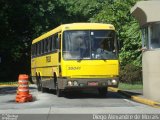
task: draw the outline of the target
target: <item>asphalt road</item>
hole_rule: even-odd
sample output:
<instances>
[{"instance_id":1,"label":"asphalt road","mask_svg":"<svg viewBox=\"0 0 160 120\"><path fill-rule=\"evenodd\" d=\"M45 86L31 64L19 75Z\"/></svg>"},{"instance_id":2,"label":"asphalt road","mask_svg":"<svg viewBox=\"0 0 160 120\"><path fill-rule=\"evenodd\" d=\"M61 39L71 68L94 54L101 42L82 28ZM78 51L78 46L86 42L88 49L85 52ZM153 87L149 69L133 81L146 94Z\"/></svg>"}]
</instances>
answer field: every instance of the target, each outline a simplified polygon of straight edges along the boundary
<instances>
[{"instance_id":1,"label":"asphalt road","mask_svg":"<svg viewBox=\"0 0 160 120\"><path fill-rule=\"evenodd\" d=\"M18 115L19 120L23 119L24 120L30 119L29 116L33 119L44 120L51 120L53 119L58 120L63 119L68 120L74 117L77 119L93 119L95 113L96 114L148 114L160 114L160 109L151 107L146 105L134 102L126 98L120 94L118 93L112 92L108 92L108 93L106 97L100 97L97 91L76 91L66 95L66 96L58 98L56 95L51 92L49 93L42 93L37 91L35 86L33 84L30 88L30 92L33 96L33 102L21 103L16 103L15 101L16 91L17 87L0 87L0 115L1 113L0 119L5 118L7 113L8 114ZM10 117L14 117L16 116L12 116ZM23 117L26 116L27 114L27 117Z\"/></svg>"}]
</instances>

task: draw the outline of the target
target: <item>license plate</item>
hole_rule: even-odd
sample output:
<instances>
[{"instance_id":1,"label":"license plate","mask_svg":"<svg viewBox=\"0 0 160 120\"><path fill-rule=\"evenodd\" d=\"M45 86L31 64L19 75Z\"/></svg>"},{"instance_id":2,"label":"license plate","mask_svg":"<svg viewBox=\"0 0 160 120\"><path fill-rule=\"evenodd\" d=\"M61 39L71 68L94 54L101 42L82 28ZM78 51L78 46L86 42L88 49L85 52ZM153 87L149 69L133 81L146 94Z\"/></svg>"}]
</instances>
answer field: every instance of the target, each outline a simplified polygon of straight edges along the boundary
<instances>
[{"instance_id":1,"label":"license plate","mask_svg":"<svg viewBox=\"0 0 160 120\"><path fill-rule=\"evenodd\" d=\"M98 86L98 82L88 82L88 86Z\"/></svg>"}]
</instances>

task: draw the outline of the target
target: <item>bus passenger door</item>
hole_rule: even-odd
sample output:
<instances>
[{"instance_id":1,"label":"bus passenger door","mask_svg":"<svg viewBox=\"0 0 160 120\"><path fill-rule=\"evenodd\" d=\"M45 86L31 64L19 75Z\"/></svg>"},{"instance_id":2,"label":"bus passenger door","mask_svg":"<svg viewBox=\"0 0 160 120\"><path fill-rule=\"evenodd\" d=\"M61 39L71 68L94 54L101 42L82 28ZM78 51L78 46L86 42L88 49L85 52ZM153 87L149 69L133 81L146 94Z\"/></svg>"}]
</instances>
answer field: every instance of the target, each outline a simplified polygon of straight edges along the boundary
<instances>
[{"instance_id":1,"label":"bus passenger door","mask_svg":"<svg viewBox=\"0 0 160 120\"><path fill-rule=\"evenodd\" d=\"M60 77L61 75L61 33L58 33L57 43L58 55L58 68L59 72L58 70L58 76L56 77Z\"/></svg>"}]
</instances>

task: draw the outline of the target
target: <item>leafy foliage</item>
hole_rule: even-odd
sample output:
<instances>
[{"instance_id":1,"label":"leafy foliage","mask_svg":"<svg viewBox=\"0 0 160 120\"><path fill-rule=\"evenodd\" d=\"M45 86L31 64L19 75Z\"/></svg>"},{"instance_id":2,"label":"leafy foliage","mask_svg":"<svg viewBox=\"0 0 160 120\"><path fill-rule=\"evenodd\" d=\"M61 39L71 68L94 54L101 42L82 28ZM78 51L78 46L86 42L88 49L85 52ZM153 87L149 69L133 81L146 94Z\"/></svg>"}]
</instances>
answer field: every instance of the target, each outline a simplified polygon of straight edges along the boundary
<instances>
[{"instance_id":1,"label":"leafy foliage","mask_svg":"<svg viewBox=\"0 0 160 120\"><path fill-rule=\"evenodd\" d=\"M15 1L9 0L1 0L0 3L0 56L2 59L2 63L0 63L1 68L0 71L0 76L2 80L9 76L8 80L9 79L16 79L18 74L22 71L25 73L30 73L30 48L32 39L33 39L47 31L52 29L57 26L61 24L75 22L93 22L110 23L115 25L117 31L117 35L122 47L120 52L120 56L122 67L129 63L131 63L137 66L141 66L141 53L139 50L141 46L141 37L138 24L135 20L130 13L130 8L135 4L137 0L120 0L59 0L13 0Z\"/></svg>"},{"instance_id":2,"label":"leafy foliage","mask_svg":"<svg viewBox=\"0 0 160 120\"><path fill-rule=\"evenodd\" d=\"M137 23L137 22L133 21L135 20L132 21L128 24L125 25L121 28L126 32L121 32L121 35L123 39L123 46L121 50L120 57L122 65L122 66L126 66L124 65L131 63L136 66L141 66L141 57L142 57L140 49L141 47L141 32L139 31L139 27Z\"/></svg>"},{"instance_id":3,"label":"leafy foliage","mask_svg":"<svg viewBox=\"0 0 160 120\"><path fill-rule=\"evenodd\" d=\"M135 84L142 84L142 71L141 67L134 66L133 64L127 64L124 68L120 70L120 82L124 83Z\"/></svg>"},{"instance_id":4,"label":"leafy foliage","mask_svg":"<svg viewBox=\"0 0 160 120\"><path fill-rule=\"evenodd\" d=\"M121 65L124 66L129 63L131 63L137 66L141 66L141 54L140 50L141 46L141 32L140 32L138 23L135 20L130 13L130 8L135 4L137 0L124 0L123 2L120 0L113 1L111 0L109 1L104 3L101 11L97 14L96 14L91 18L90 19L91 22L95 22L110 23L114 25L115 25L117 31L118 37L119 41L120 39L121 47L120 55Z\"/></svg>"}]
</instances>

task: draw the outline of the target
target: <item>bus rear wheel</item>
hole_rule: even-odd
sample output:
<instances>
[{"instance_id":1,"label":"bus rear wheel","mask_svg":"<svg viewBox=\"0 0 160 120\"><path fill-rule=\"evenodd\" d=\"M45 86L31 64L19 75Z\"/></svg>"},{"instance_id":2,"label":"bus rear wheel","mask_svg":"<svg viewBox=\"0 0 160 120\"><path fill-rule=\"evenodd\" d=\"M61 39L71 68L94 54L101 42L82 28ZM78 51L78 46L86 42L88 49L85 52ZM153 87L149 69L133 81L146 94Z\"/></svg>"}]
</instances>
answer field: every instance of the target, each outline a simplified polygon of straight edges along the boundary
<instances>
[{"instance_id":1,"label":"bus rear wheel","mask_svg":"<svg viewBox=\"0 0 160 120\"><path fill-rule=\"evenodd\" d=\"M41 86L40 75L39 77L36 73L36 77L37 89L39 91L41 91Z\"/></svg>"},{"instance_id":2,"label":"bus rear wheel","mask_svg":"<svg viewBox=\"0 0 160 120\"><path fill-rule=\"evenodd\" d=\"M56 92L56 93L58 97L62 97L63 95L62 90L61 89L57 89Z\"/></svg>"},{"instance_id":3,"label":"bus rear wheel","mask_svg":"<svg viewBox=\"0 0 160 120\"><path fill-rule=\"evenodd\" d=\"M49 92L49 89L42 86L41 85L41 89L42 93Z\"/></svg>"},{"instance_id":4,"label":"bus rear wheel","mask_svg":"<svg viewBox=\"0 0 160 120\"><path fill-rule=\"evenodd\" d=\"M62 90L58 88L58 83L56 81L56 94L58 97L62 97L63 93L63 91Z\"/></svg>"}]
</instances>

